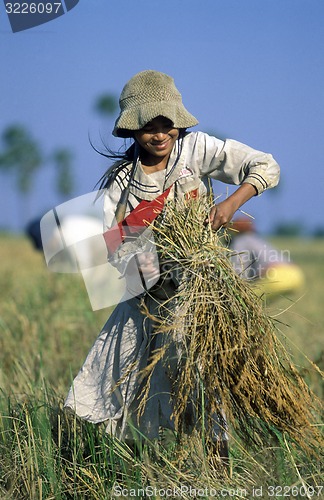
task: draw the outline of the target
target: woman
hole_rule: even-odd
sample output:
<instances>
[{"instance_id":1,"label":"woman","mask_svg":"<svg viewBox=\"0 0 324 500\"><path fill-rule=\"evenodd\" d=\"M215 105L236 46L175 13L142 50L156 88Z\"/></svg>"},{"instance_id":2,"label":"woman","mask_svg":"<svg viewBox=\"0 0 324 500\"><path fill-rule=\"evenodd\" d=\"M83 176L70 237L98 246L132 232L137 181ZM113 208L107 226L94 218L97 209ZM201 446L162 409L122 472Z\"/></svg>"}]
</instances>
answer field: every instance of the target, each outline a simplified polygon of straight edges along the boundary
<instances>
[{"instance_id":1,"label":"woman","mask_svg":"<svg viewBox=\"0 0 324 500\"><path fill-rule=\"evenodd\" d=\"M169 299L167 307L161 307L174 293L178 283L174 276L160 277L160 269L152 252L140 249L140 239L113 239L110 228L125 226L141 227L159 217L167 200L181 200L185 197L207 194L206 177L239 186L234 193L211 209L208 221L214 231L227 225L237 210L252 197L278 184L279 167L271 155L253 149L234 140L224 141L201 132L188 132L187 128L195 126L198 122L184 107L181 96L170 76L153 70L137 73L125 86L120 97L120 112L113 131L114 136L134 139L133 144L105 174L102 185L105 198L105 237L110 254L110 259L123 275L130 277L137 266L146 283L153 282L154 286L131 297L117 306L91 349L83 366L74 381L65 404L83 418L95 423L107 422L107 431L123 439L133 439L138 431L150 439L158 438L160 428L175 429L172 415L174 407L172 384L178 365L176 345L170 344L163 362L158 362L151 373L149 389L144 408L139 409L147 379L143 379L142 373L151 361L151 354L164 345L165 339L159 332L158 318L164 317L173 306ZM226 443L225 424L217 416L212 430L213 440ZM195 418L188 407L188 422L195 426ZM120 214L120 207L124 207L124 213Z\"/></svg>"}]
</instances>

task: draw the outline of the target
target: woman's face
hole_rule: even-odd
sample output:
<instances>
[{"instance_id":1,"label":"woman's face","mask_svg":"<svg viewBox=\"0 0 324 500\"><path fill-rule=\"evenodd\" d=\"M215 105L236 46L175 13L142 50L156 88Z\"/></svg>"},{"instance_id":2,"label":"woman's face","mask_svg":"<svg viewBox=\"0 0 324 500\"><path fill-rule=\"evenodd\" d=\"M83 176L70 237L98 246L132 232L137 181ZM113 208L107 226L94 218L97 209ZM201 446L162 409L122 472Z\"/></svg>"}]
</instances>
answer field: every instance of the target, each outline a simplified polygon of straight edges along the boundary
<instances>
[{"instance_id":1,"label":"woman's face","mask_svg":"<svg viewBox=\"0 0 324 500\"><path fill-rule=\"evenodd\" d=\"M150 156L156 158L163 158L170 155L174 145L179 136L179 130L173 127L173 123L168 119L162 116L158 116L148 123L141 129L134 132L134 136L142 149L146 152L146 156Z\"/></svg>"}]
</instances>

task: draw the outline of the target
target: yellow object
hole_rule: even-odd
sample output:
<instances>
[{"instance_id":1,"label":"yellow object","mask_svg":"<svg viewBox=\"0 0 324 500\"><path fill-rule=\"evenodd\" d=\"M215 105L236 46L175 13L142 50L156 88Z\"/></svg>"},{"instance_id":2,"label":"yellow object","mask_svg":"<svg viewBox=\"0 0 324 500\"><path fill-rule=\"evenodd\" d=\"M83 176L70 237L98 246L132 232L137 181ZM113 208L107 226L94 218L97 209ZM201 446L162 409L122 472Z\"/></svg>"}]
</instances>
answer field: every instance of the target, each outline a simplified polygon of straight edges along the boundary
<instances>
[{"instance_id":1,"label":"yellow object","mask_svg":"<svg viewBox=\"0 0 324 500\"><path fill-rule=\"evenodd\" d=\"M256 280L252 283L254 290L258 296L263 296L268 299L278 295L284 295L291 292L300 291L304 284L304 275L301 269L293 263L285 264L281 263L273 266L268 267L263 277Z\"/></svg>"}]
</instances>

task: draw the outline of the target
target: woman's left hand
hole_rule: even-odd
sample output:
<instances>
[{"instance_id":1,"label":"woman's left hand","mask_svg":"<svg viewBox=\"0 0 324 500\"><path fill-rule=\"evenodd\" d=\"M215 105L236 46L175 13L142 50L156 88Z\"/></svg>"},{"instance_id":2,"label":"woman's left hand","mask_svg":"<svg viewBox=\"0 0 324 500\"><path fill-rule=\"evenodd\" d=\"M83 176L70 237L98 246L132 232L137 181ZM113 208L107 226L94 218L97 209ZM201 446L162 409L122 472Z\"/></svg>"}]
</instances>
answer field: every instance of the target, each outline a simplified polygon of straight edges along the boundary
<instances>
[{"instance_id":1,"label":"woman's left hand","mask_svg":"<svg viewBox=\"0 0 324 500\"><path fill-rule=\"evenodd\" d=\"M256 188L252 185L248 183L244 183L232 194L225 200L214 206L212 208L210 212L209 217L206 222L210 222L212 229L216 231L221 227L226 227L231 221L235 213L244 203L257 194Z\"/></svg>"},{"instance_id":2,"label":"woman's left hand","mask_svg":"<svg viewBox=\"0 0 324 500\"><path fill-rule=\"evenodd\" d=\"M234 214L236 210L228 200L228 199L218 204L213 206L210 212L208 222L210 222L212 229L216 231L221 227L226 227L231 221Z\"/></svg>"}]
</instances>

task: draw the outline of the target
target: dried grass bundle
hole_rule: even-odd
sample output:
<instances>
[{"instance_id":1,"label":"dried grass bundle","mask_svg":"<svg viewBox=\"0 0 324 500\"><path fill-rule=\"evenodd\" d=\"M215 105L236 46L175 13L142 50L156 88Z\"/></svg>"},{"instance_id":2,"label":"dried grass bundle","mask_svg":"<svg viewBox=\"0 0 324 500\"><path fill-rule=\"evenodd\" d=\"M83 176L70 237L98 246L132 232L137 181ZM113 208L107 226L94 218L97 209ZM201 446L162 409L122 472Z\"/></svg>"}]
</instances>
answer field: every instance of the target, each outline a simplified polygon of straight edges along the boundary
<instances>
[{"instance_id":1,"label":"dried grass bundle","mask_svg":"<svg viewBox=\"0 0 324 500\"><path fill-rule=\"evenodd\" d=\"M269 437L289 436L292 441L308 453L320 449L323 444L319 426L316 421L321 404L302 379L280 340L274 322L266 313L261 301L246 282L233 269L221 231L215 233L204 223L210 207L207 199L192 199L180 205L168 204L162 217L152 228L157 248L162 262L172 264L171 272L181 276L180 285L175 296L162 304L170 313L154 319L159 323L158 332L171 342L176 343L180 352L178 369L174 386L175 409L174 416L176 427L179 431L184 428L188 404L194 405L198 413L203 411L208 417L200 418L201 430L208 429L207 420L224 412L229 423L246 444L269 445ZM163 353L160 349L151 360L151 370L161 359ZM168 351L165 347L165 364Z\"/></svg>"}]
</instances>

